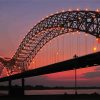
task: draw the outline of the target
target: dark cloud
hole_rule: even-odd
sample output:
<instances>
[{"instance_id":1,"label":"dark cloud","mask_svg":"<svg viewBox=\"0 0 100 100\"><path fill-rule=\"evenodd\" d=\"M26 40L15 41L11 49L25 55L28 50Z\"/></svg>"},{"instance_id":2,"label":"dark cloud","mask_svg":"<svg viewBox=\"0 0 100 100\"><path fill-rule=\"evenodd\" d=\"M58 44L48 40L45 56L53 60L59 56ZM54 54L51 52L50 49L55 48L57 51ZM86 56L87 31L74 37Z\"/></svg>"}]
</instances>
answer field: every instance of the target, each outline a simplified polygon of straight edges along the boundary
<instances>
[{"instance_id":1,"label":"dark cloud","mask_svg":"<svg viewBox=\"0 0 100 100\"><path fill-rule=\"evenodd\" d=\"M100 71L100 66L99 66L95 68L96 71Z\"/></svg>"},{"instance_id":2,"label":"dark cloud","mask_svg":"<svg viewBox=\"0 0 100 100\"><path fill-rule=\"evenodd\" d=\"M96 78L100 77L100 71L93 71L95 72L90 72L83 74L84 75L80 78L88 78L86 79L92 78Z\"/></svg>"},{"instance_id":3,"label":"dark cloud","mask_svg":"<svg viewBox=\"0 0 100 100\"><path fill-rule=\"evenodd\" d=\"M69 86L73 86L74 84L74 80L69 80L65 79L67 80L59 79L60 80L55 79L55 80L48 77L44 75L43 76L39 76L31 78L26 79L27 86L28 85L34 85L32 86L38 85L51 86L64 86L68 85Z\"/></svg>"}]
</instances>

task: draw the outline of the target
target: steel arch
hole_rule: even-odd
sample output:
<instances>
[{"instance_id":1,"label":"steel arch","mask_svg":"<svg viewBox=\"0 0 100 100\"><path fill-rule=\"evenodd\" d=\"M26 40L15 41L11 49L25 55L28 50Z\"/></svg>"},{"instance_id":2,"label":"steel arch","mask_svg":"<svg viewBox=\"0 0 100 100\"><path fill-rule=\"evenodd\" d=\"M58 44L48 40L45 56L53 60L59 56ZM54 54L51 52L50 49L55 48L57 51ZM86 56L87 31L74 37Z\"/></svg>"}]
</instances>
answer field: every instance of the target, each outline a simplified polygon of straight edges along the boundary
<instances>
[{"instance_id":1,"label":"steel arch","mask_svg":"<svg viewBox=\"0 0 100 100\"><path fill-rule=\"evenodd\" d=\"M52 39L62 34L70 32L80 31L85 32L92 35L96 37L100 37L100 12L92 11L87 11L81 10L83 11L68 11L57 13L46 18L41 21L33 27L30 31L25 37L22 41L17 50L15 54L12 58L6 65L4 63L4 66L11 70L15 68L20 69L22 71L28 70L28 67L32 60L36 55L41 48L48 42ZM10 66L11 65L13 66Z\"/></svg>"}]
</instances>

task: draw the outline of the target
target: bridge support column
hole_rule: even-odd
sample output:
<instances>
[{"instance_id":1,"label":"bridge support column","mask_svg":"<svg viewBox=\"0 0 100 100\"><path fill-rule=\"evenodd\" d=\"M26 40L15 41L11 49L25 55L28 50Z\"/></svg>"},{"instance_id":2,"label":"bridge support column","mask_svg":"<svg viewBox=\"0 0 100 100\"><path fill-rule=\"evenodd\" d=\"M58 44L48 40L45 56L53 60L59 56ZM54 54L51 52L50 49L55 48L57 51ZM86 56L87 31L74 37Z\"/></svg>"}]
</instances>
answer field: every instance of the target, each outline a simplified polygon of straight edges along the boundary
<instances>
[{"instance_id":1,"label":"bridge support column","mask_svg":"<svg viewBox=\"0 0 100 100\"><path fill-rule=\"evenodd\" d=\"M75 67L75 93L77 96L77 72Z\"/></svg>"},{"instance_id":2,"label":"bridge support column","mask_svg":"<svg viewBox=\"0 0 100 100\"><path fill-rule=\"evenodd\" d=\"M23 94L24 96L25 84L25 80L26 79L22 78L22 88Z\"/></svg>"},{"instance_id":3,"label":"bridge support column","mask_svg":"<svg viewBox=\"0 0 100 100\"><path fill-rule=\"evenodd\" d=\"M9 80L8 83L9 87L8 85L8 95L11 95L12 84L12 80Z\"/></svg>"}]
</instances>

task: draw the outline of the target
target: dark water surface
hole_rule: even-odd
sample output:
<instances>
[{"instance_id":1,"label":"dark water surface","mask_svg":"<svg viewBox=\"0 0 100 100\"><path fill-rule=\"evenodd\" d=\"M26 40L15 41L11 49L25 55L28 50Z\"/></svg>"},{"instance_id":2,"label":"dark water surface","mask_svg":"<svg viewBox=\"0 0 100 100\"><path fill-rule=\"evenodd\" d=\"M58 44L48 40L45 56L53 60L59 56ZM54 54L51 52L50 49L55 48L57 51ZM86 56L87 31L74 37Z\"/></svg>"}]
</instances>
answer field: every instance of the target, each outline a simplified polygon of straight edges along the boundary
<instances>
[{"instance_id":1,"label":"dark water surface","mask_svg":"<svg viewBox=\"0 0 100 100\"><path fill-rule=\"evenodd\" d=\"M54 89L56 90L25 90L25 95L50 95L63 94L75 94L75 90L73 89L66 89L58 90ZM96 93L100 95L100 89L81 89L77 90L77 93L80 94L91 94ZM8 93L8 91L0 91L0 95L5 94L7 95Z\"/></svg>"},{"instance_id":2,"label":"dark water surface","mask_svg":"<svg viewBox=\"0 0 100 100\"><path fill-rule=\"evenodd\" d=\"M48 95L51 94L49 95L62 94L75 94L75 90L71 89L69 90L29 90L25 91L25 95ZM81 89L77 90L77 93L80 94L91 94L95 93L100 94L100 89Z\"/></svg>"}]
</instances>

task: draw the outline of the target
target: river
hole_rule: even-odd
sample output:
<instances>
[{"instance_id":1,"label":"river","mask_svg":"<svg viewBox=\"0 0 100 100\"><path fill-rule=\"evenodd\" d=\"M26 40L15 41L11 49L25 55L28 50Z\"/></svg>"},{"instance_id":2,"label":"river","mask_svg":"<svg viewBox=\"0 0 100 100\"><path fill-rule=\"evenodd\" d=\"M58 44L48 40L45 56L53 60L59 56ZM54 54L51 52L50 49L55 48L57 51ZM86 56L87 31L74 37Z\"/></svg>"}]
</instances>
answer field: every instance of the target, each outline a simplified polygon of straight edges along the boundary
<instances>
[{"instance_id":1,"label":"river","mask_svg":"<svg viewBox=\"0 0 100 100\"><path fill-rule=\"evenodd\" d=\"M29 90L25 91L25 95L44 95L53 94L51 95L56 94L75 94L75 90L71 89L69 90ZM76 91L78 92L76 93L81 94L91 94L96 92L96 93L100 94L100 89L80 89Z\"/></svg>"},{"instance_id":2,"label":"river","mask_svg":"<svg viewBox=\"0 0 100 100\"><path fill-rule=\"evenodd\" d=\"M64 89L60 90L56 89L58 90L54 89L56 90L25 90L25 95L49 95L62 94L75 94L75 90L73 89ZM78 92L76 93L81 94L91 94L96 92L96 93L100 94L100 89L80 89L76 91ZM8 91L0 91L0 94L8 94Z\"/></svg>"}]
</instances>

